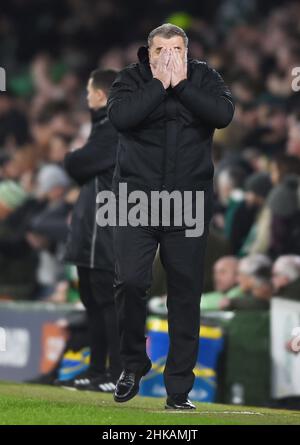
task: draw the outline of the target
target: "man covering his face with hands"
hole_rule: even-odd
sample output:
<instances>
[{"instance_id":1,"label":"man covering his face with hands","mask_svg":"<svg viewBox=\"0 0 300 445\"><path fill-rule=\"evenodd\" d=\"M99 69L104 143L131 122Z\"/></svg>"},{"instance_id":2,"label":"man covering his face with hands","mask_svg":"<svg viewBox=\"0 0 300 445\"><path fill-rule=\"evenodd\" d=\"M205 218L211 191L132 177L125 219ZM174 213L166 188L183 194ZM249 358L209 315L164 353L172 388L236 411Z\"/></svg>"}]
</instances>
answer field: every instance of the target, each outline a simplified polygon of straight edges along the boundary
<instances>
[{"instance_id":1,"label":"man covering his face with hands","mask_svg":"<svg viewBox=\"0 0 300 445\"><path fill-rule=\"evenodd\" d=\"M187 58L188 39L183 29L171 24L165 24L151 31L148 37L148 47L140 47L138 51L138 62L128 66L119 73L110 90L108 102L108 117L118 131L119 137L117 161L113 181L113 190L119 205L126 207L119 185L125 183L128 193L142 191L149 198L153 192L171 196L175 191L180 198L186 192L194 192L188 210L194 210L199 200L197 193L202 192L204 212L202 218L203 230L201 236L188 237L185 233L187 223L186 218L180 226L175 221L175 200L171 201L171 206L168 210L163 206L158 225L134 225L119 223L114 227L115 269L114 287L120 337L120 348L123 370L117 383L114 398L116 402L126 402L138 393L140 379L150 371L152 363L147 353L145 331L147 294L152 278L152 265L159 244L161 260L166 272L167 285L168 328L170 344L163 376L167 394L166 409L194 409L195 405L187 398L196 378L193 371L197 361L199 341L200 315L200 301L202 292L205 249L213 205L213 179L214 169L211 153L212 139L215 128L224 128L231 122L234 112L234 104L230 91L219 74L205 62ZM169 226L164 224L164 217L166 212L171 214ZM128 206L129 212L133 201ZM142 212L150 209L141 208Z\"/></svg>"},{"instance_id":2,"label":"man covering his face with hands","mask_svg":"<svg viewBox=\"0 0 300 445\"><path fill-rule=\"evenodd\" d=\"M151 70L154 78L159 79L162 83L166 90L169 86L174 87L182 80L187 79L187 50L181 37L175 36L167 40L157 35L153 40L153 44L149 50L149 57Z\"/></svg>"}]
</instances>

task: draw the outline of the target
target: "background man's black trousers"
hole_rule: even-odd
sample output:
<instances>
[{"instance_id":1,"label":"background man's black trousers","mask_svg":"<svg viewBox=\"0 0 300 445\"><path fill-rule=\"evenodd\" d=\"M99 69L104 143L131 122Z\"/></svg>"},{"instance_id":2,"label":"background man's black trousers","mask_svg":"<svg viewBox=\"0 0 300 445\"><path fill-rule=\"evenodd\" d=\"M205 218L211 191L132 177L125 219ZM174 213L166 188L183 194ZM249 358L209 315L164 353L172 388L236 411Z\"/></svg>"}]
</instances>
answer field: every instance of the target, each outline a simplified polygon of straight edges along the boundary
<instances>
[{"instance_id":1,"label":"background man's black trousers","mask_svg":"<svg viewBox=\"0 0 300 445\"><path fill-rule=\"evenodd\" d=\"M115 294L120 340L120 350L123 367L135 371L140 370L149 359L146 353L146 339L145 332L147 292L152 280L152 267L158 244L160 244L160 257L166 272L168 295L167 301L170 344L164 374L164 378L167 394L182 393L187 393L192 389L195 377L193 371L197 358L199 343L200 313L200 305L203 283L203 275L205 251L209 227L206 222L204 234L200 237L186 237L184 228L167 228L120 226L114 227L114 240L116 260L115 287Z\"/></svg>"},{"instance_id":2,"label":"background man's black trousers","mask_svg":"<svg viewBox=\"0 0 300 445\"><path fill-rule=\"evenodd\" d=\"M89 337L91 353L90 366L90 370L92 374L98 375L106 372L107 364L107 357L109 357L109 370L114 380L117 380L122 370L119 349L119 339L115 305L113 291L113 285L114 273L109 271L97 269L92 269L84 267L78 267L79 287L81 300L86 309L88 322Z\"/></svg>"}]
</instances>

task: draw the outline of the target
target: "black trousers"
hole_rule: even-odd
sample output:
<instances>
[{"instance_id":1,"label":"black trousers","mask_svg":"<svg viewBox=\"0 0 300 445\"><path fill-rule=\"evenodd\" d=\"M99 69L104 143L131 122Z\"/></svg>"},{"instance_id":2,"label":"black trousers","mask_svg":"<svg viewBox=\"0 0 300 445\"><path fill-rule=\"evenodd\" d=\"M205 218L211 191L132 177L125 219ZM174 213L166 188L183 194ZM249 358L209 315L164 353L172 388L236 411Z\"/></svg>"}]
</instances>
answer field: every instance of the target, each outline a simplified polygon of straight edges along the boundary
<instances>
[{"instance_id":1,"label":"black trousers","mask_svg":"<svg viewBox=\"0 0 300 445\"><path fill-rule=\"evenodd\" d=\"M79 287L81 300L86 309L87 313L90 346L91 352L90 369L92 373L99 374L104 373L107 369L107 358L109 358L109 369L114 379L118 378L122 369L119 348L119 337L113 291L113 282L114 276L113 272L97 269L92 269L84 267L78 267Z\"/></svg>"},{"instance_id":2,"label":"black trousers","mask_svg":"<svg viewBox=\"0 0 300 445\"><path fill-rule=\"evenodd\" d=\"M145 227L120 226L114 227L114 240L116 260L115 280L114 284L120 341L120 350L123 367L134 371L140 370L147 361L145 328L146 316L147 291L151 284L152 278L152 266L158 245L160 245L160 257L166 272L168 297L167 297L169 337L170 343L164 374L164 378L167 394L182 393L188 393L193 387L195 376L193 372L197 358L199 343L200 313L200 303L203 285L203 278L204 260L209 226L206 222L203 235L199 237L186 237L184 228L157 228L149 226Z\"/></svg>"}]
</instances>

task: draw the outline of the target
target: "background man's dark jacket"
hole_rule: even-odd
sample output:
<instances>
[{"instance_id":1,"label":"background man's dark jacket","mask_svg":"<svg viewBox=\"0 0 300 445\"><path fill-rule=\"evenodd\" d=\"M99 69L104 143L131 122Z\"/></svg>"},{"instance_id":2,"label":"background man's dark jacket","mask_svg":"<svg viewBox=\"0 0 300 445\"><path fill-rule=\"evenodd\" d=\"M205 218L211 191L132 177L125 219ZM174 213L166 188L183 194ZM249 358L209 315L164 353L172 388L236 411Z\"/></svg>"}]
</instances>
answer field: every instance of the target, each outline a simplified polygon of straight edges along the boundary
<instances>
[{"instance_id":1,"label":"background man's dark jacket","mask_svg":"<svg viewBox=\"0 0 300 445\"><path fill-rule=\"evenodd\" d=\"M119 133L119 141L117 161L113 184L115 190L119 182L127 182L128 189L159 190L211 190L214 171L211 154L212 139L215 128L225 128L233 118L234 104L230 91L219 74L204 62L192 59L188 59L188 78L180 82L173 88L164 89L162 82L152 76L146 47L140 47L138 53L139 62L131 64L120 72L111 87L108 102L108 117Z\"/></svg>"},{"instance_id":2,"label":"background man's dark jacket","mask_svg":"<svg viewBox=\"0 0 300 445\"><path fill-rule=\"evenodd\" d=\"M114 271L114 260L112 234L112 226L99 227L96 221L96 214L97 210L96 197L99 192L105 190L111 190L111 186L116 156L117 142L118 138L117 133L107 118L107 109L104 107L92 113L92 131L85 146L66 155L64 164L68 173L76 182L82 186L78 200L75 205L72 214L72 219L66 247L65 260L78 266Z\"/></svg>"}]
</instances>

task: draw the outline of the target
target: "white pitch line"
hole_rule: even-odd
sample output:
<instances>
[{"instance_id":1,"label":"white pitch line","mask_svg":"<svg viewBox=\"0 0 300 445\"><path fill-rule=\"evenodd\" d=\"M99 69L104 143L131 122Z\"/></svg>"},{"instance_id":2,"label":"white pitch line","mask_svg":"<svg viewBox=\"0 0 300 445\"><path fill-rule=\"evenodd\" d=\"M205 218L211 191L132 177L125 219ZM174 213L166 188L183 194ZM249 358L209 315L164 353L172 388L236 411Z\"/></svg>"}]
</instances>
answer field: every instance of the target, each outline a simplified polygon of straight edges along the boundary
<instances>
[{"instance_id":1,"label":"white pitch line","mask_svg":"<svg viewBox=\"0 0 300 445\"><path fill-rule=\"evenodd\" d=\"M213 415L220 414L229 414L240 415L238 414L245 415L251 415L264 416L264 414L262 413L257 412L241 411L204 411L174 410L166 410L162 411L149 411L152 412L170 414L196 414L200 415L205 414L215 414Z\"/></svg>"}]
</instances>

